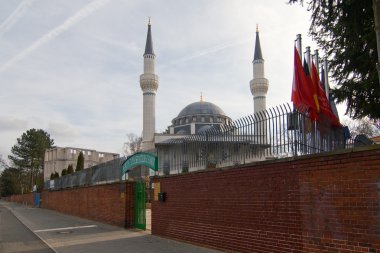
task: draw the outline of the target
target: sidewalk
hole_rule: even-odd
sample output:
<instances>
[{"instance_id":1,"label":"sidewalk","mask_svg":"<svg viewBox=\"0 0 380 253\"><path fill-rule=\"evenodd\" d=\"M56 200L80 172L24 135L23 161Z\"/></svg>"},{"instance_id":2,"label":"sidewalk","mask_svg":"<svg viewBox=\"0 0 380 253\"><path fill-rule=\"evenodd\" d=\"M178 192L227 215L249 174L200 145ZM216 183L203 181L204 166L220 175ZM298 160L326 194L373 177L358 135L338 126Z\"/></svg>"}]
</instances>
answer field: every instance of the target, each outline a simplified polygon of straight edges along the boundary
<instances>
[{"instance_id":1,"label":"sidewalk","mask_svg":"<svg viewBox=\"0 0 380 253\"><path fill-rule=\"evenodd\" d=\"M86 253L107 252L134 253L138 252L151 253L170 253L172 252L191 253L195 252L200 253L216 253L221 251L208 249L158 237L149 234L143 231L134 230L126 230L121 228L62 214L57 212L45 209L28 207L14 203L0 201L0 205L4 206L14 214L18 219L56 252L61 253L81 252Z\"/></svg>"}]
</instances>

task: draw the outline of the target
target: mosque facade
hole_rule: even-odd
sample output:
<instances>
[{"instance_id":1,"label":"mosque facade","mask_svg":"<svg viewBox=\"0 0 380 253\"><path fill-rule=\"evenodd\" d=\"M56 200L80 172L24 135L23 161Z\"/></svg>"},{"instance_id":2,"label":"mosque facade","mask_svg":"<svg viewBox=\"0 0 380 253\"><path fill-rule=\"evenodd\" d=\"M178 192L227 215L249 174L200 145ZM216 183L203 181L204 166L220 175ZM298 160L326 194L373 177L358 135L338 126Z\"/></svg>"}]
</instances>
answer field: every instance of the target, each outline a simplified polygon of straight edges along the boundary
<instances>
[{"instance_id":1,"label":"mosque facade","mask_svg":"<svg viewBox=\"0 0 380 253\"><path fill-rule=\"evenodd\" d=\"M210 102L204 101L201 95L200 101L191 103L181 110L179 110L179 114L172 121L167 132L163 134L155 133L155 97L158 90L159 83L159 79L155 71L155 59L156 55L154 54L151 24L149 20L144 56L144 72L140 76L140 85L143 96L143 121L142 148L142 152L151 152L158 155L159 161L160 174L171 174L180 172L176 167L176 155L179 151L174 140L180 141L183 138L190 135L199 135L205 132L211 128L217 128L223 125L228 125L232 123L232 119L218 106ZM254 52L253 67L253 78L250 82L250 88L253 98L254 113L262 111L266 109L266 96L270 82L265 78L264 67L264 59L262 54L258 29L256 27L256 39ZM192 167L187 165L186 171L191 171L205 169L204 167ZM198 152L196 149L190 152ZM158 147L161 152L156 151Z\"/></svg>"}]
</instances>

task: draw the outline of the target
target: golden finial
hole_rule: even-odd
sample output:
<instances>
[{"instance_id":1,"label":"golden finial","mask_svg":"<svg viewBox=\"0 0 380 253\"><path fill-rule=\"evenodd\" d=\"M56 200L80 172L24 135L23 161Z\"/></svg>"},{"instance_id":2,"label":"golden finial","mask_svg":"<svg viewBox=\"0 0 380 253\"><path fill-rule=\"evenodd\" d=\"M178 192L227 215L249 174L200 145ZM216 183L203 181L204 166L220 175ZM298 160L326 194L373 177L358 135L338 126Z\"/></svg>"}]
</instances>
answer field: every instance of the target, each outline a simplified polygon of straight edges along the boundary
<instances>
[{"instance_id":1,"label":"golden finial","mask_svg":"<svg viewBox=\"0 0 380 253\"><path fill-rule=\"evenodd\" d=\"M203 102L203 95L201 91L200 102Z\"/></svg>"},{"instance_id":2,"label":"golden finial","mask_svg":"<svg viewBox=\"0 0 380 253\"><path fill-rule=\"evenodd\" d=\"M151 17L149 17L148 24L149 25L151 25Z\"/></svg>"},{"instance_id":3,"label":"golden finial","mask_svg":"<svg viewBox=\"0 0 380 253\"><path fill-rule=\"evenodd\" d=\"M258 25L257 23L256 26L256 32L259 32Z\"/></svg>"}]
</instances>

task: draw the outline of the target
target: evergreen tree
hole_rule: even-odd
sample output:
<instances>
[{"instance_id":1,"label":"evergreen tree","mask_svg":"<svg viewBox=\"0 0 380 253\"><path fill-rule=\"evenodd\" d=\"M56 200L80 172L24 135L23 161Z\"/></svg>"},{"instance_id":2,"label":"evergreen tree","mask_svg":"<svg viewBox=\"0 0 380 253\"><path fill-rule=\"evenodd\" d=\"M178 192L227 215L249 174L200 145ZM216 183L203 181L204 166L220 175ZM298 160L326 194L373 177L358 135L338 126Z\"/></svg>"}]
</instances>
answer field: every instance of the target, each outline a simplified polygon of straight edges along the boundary
<instances>
[{"instance_id":1,"label":"evergreen tree","mask_svg":"<svg viewBox=\"0 0 380 253\"><path fill-rule=\"evenodd\" d=\"M80 152L78 156L76 168L76 171L79 171L84 169L84 156L82 152Z\"/></svg>"},{"instance_id":2,"label":"evergreen tree","mask_svg":"<svg viewBox=\"0 0 380 253\"><path fill-rule=\"evenodd\" d=\"M54 173L54 178L59 178L59 173L57 172Z\"/></svg>"},{"instance_id":3,"label":"evergreen tree","mask_svg":"<svg viewBox=\"0 0 380 253\"><path fill-rule=\"evenodd\" d=\"M63 176L67 175L67 169L63 169L61 173L61 176Z\"/></svg>"},{"instance_id":4,"label":"evergreen tree","mask_svg":"<svg viewBox=\"0 0 380 253\"><path fill-rule=\"evenodd\" d=\"M17 169L8 167L1 172L0 179L0 196L4 197L12 195L21 193L21 189L19 183L18 184L19 174L20 173Z\"/></svg>"},{"instance_id":5,"label":"evergreen tree","mask_svg":"<svg viewBox=\"0 0 380 253\"><path fill-rule=\"evenodd\" d=\"M74 172L73 166L70 164L67 169L67 174L70 174Z\"/></svg>"},{"instance_id":6,"label":"evergreen tree","mask_svg":"<svg viewBox=\"0 0 380 253\"><path fill-rule=\"evenodd\" d=\"M375 25L375 16L377 24L379 20L380 1L364 0L312 0L308 2L308 10L311 11L311 24L309 32L320 48L324 49L329 61L330 73L337 86L332 92L334 97L338 103L346 102L347 106L347 114L354 118L362 118L367 117L373 120L380 119L380 99L379 74L377 66L378 58L378 46L380 38L376 38ZM304 2L301 0L289 0L290 3L297 2Z\"/></svg>"},{"instance_id":7,"label":"evergreen tree","mask_svg":"<svg viewBox=\"0 0 380 253\"><path fill-rule=\"evenodd\" d=\"M31 129L23 133L20 138L17 138L17 143L12 147L11 151L12 155L7 156L12 161L16 168L27 174L29 178L29 190L36 184L37 178L43 170L44 158L45 150L52 147L54 143L54 140L50 138L49 134L43 130L39 129Z\"/></svg>"}]
</instances>

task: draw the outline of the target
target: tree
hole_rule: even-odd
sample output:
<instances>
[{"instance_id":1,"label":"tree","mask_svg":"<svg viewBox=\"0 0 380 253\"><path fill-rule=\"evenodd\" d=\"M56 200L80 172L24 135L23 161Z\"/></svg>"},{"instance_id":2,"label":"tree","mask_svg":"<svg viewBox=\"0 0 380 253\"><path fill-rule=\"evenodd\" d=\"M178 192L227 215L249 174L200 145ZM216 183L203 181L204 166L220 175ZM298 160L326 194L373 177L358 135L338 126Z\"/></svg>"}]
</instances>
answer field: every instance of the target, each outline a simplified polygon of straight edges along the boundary
<instances>
[{"instance_id":1,"label":"tree","mask_svg":"<svg viewBox=\"0 0 380 253\"><path fill-rule=\"evenodd\" d=\"M84 169L84 156L82 152L80 152L78 156L76 168L76 171L79 171Z\"/></svg>"},{"instance_id":2,"label":"tree","mask_svg":"<svg viewBox=\"0 0 380 253\"><path fill-rule=\"evenodd\" d=\"M67 169L63 169L61 172L61 176L63 176L67 175Z\"/></svg>"},{"instance_id":3,"label":"tree","mask_svg":"<svg viewBox=\"0 0 380 253\"><path fill-rule=\"evenodd\" d=\"M4 169L9 167L7 163L2 157L2 155L0 155L0 169Z\"/></svg>"},{"instance_id":4,"label":"tree","mask_svg":"<svg viewBox=\"0 0 380 253\"><path fill-rule=\"evenodd\" d=\"M356 136L361 134L365 135L370 138L373 137L380 135L380 129L377 128L376 123L372 121L367 118L363 118L365 119L355 120L356 121L351 120L347 120L342 123L347 126L349 128L352 140L353 138L354 140Z\"/></svg>"},{"instance_id":5,"label":"tree","mask_svg":"<svg viewBox=\"0 0 380 253\"><path fill-rule=\"evenodd\" d=\"M36 182L38 177L43 171L44 158L45 150L52 147L54 143L54 140L50 138L49 134L43 130L39 129L37 130L33 128L29 130L22 134L20 138L17 138L17 143L12 147L11 151L12 155L7 156L11 160L15 167L25 172L29 177L29 184L30 190Z\"/></svg>"},{"instance_id":6,"label":"tree","mask_svg":"<svg viewBox=\"0 0 380 253\"><path fill-rule=\"evenodd\" d=\"M67 174L70 174L74 172L74 170L72 164L70 164L67 169Z\"/></svg>"},{"instance_id":7,"label":"tree","mask_svg":"<svg viewBox=\"0 0 380 253\"><path fill-rule=\"evenodd\" d=\"M19 193L17 181L18 177L18 172L16 169L7 167L9 168L4 169L1 174L0 177L0 192L2 197L4 197Z\"/></svg>"},{"instance_id":8,"label":"tree","mask_svg":"<svg viewBox=\"0 0 380 253\"><path fill-rule=\"evenodd\" d=\"M54 178L59 178L59 173L57 172L54 173Z\"/></svg>"},{"instance_id":9,"label":"tree","mask_svg":"<svg viewBox=\"0 0 380 253\"><path fill-rule=\"evenodd\" d=\"M375 33L375 10L376 16L376 23L380 22L378 17L380 13L376 10L380 10L380 0L339 0L310 0L308 3L308 10L311 11L311 24L309 32L320 48L324 50L329 61L331 78L336 82L337 86L332 92L334 99L339 103L346 102L347 106L346 114L355 119L367 117L374 120L380 118L380 94L378 64L378 47L380 38L376 39L376 32L380 33L380 28L377 24ZM289 0L289 3L299 2L303 4L303 0Z\"/></svg>"},{"instance_id":10,"label":"tree","mask_svg":"<svg viewBox=\"0 0 380 253\"><path fill-rule=\"evenodd\" d=\"M142 151L141 146L142 141L142 137L141 136L139 137L136 135L132 133L128 133L130 134L127 134L128 140L128 142L126 142L125 141L123 151L124 149L124 155L128 156Z\"/></svg>"}]
</instances>

